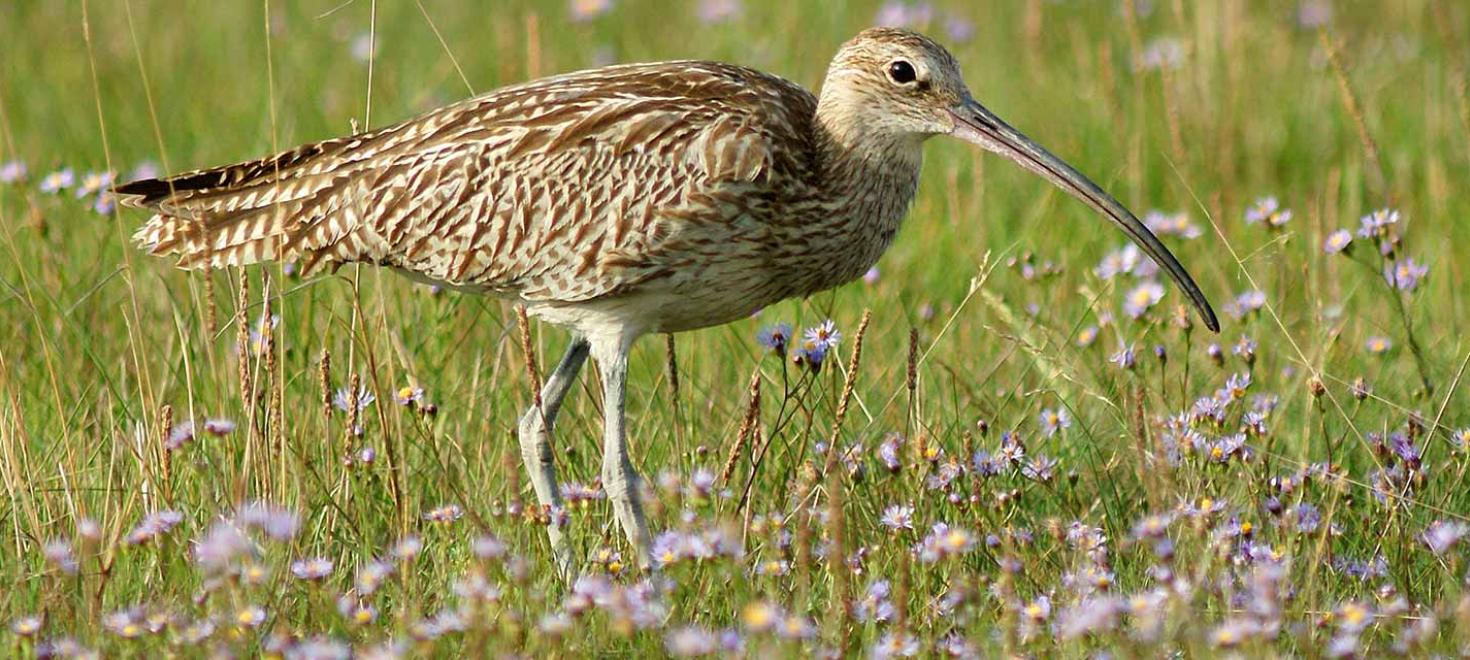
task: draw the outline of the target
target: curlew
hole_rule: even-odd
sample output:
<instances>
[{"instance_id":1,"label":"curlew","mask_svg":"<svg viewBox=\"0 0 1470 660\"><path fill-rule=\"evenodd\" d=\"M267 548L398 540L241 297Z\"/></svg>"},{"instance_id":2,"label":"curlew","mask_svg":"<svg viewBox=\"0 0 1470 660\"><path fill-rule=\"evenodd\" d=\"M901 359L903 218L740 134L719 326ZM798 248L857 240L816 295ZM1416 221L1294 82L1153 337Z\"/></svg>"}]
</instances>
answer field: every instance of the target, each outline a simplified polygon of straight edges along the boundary
<instances>
[{"instance_id":1,"label":"curlew","mask_svg":"<svg viewBox=\"0 0 1470 660\"><path fill-rule=\"evenodd\" d=\"M604 420L603 488L641 565L649 566L650 536L625 432L625 379L629 349L643 334L687 331L742 319L766 305L836 287L857 278L874 264L892 241L918 188L923 143L934 135L951 135L1006 157L1088 204L1128 235L1181 287L1211 330L1219 330L1211 306L1184 268L1133 214L1086 177L974 101L951 53L917 32L875 27L859 34L836 52L818 96L780 77L736 65L699 61L620 65L567 74L502 88L372 132L309 144L260 160L129 183L115 189L125 202L155 213L133 238L152 253L177 255L182 268L237 266L269 260L299 260L303 274L355 261L389 266L420 280L510 298L536 317L569 329L574 338L542 390L543 411L529 410L519 420L520 451L541 505L561 506L549 440L558 410L589 354L603 374ZM573 563L560 531L552 525L549 536L558 570L570 576Z\"/></svg>"}]
</instances>

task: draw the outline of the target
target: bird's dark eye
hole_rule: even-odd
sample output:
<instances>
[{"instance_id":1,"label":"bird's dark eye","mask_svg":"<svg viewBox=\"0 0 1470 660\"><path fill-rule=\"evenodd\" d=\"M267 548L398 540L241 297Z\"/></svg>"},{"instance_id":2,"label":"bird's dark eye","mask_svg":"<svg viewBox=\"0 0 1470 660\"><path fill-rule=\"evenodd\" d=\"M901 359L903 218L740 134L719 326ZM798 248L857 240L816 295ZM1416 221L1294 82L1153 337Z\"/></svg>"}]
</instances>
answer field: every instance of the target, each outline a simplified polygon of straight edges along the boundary
<instances>
[{"instance_id":1,"label":"bird's dark eye","mask_svg":"<svg viewBox=\"0 0 1470 660\"><path fill-rule=\"evenodd\" d=\"M888 74L891 80L898 84L906 84L914 82L917 77L914 67L908 62L904 60L895 60L888 66Z\"/></svg>"}]
</instances>

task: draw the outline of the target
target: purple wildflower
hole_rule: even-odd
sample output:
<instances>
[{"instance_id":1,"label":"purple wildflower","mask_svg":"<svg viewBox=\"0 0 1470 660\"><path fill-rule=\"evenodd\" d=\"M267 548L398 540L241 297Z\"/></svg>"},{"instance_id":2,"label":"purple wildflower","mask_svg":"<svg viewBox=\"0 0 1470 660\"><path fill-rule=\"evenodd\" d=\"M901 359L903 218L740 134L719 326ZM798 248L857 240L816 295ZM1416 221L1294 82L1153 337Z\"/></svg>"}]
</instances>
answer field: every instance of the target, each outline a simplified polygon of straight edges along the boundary
<instances>
[{"instance_id":1,"label":"purple wildflower","mask_svg":"<svg viewBox=\"0 0 1470 660\"><path fill-rule=\"evenodd\" d=\"M703 23L709 25L725 22L739 17L743 9L740 0L701 0L697 13L699 20Z\"/></svg>"},{"instance_id":2,"label":"purple wildflower","mask_svg":"<svg viewBox=\"0 0 1470 660\"><path fill-rule=\"evenodd\" d=\"M1340 229L1333 232L1324 240L1322 251L1327 254L1335 254L1343 252L1350 248L1353 238L1351 232L1345 229Z\"/></svg>"},{"instance_id":3,"label":"purple wildflower","mask_svg":"<svg viewBox=\"0 0 1470 660\"><path fill-rule=\"evenodd\" d=\"M430 510L423 515L424 520L432 522L445 523L451 523L461 518L463 514L463 510L457 504L448 504Z\"/></svg>"},{"instance_id":4,"label":"purple wildflower","mask_svg":"<svg viewBox=\"0 0 1470 660\"><path fill-rule=\"evenodd\" d=\"M1126 370L1132 370L1136 364L1136 356L1133 345L1129 344L1121 344L1119 350L1112 355L1109 359L1110 362Z\"/></svg>"},{"instance_id":5,"label":"purple wildflower","mask_svg":"<svg viewBox=\"0 0 1470 660\"><path fill-rule=\"evenodd\" d=\"M49 194L56 194L63 190L70 188L75 184L75 176L74 171L70 168L65 168L60 170L49 173L42 179L39 185L41 192Z\"/></svg>"},{"instance_id":6,"label":"purple wildflower","mask_svg":"<svg viewBox=\"0 0 1470 660\"><path fill-rule=\"evenodd\" d=\"M804 344L819 347L825 352L836 348L842 339L841 333L837 328L833 320L829 319L814 327L806 329L803 336Z\"/></svg>"},{"instance_id":7,"label":"purple wildflower","mask_svg":"<svg viewBox=\"0 0 1470 660\"><path fill-rule=\"evenodd\" d=\"M126 537L126 542L133 545L145 544L169 532L183 520L182 514L176 511L166 509L147 514L143 519Z\"/></svg>"},{"instance_id":8,"label":"purple wildflower","mask_svg":"<svg viewBox=\"0 0 1470 660\"><path fill-rule=\"evenodd\" d=\"M336 390L333 401L334 407L345 412L355 403L357 410L364 410L375 401L375 395L364 385L360 385L355 397L349 387L343 387Z\"/></svg>"},{"instance_id":9,"label":"purple wildflower","mask_svg":"<svg viewBox=\"0 0 1470 660\"><path fill-rule=\"evenodd\" d=\"M1256 201L1246 212L1245 217L1247 224L1257 224L1264 223L1269 229L1278 229L1286 225L1292 219L1292 212L1288 209L1281 208L1278 201L1275 197L1266 197Z\"/></svg>"},{"instance_id":10,"label":"purple wildflower","mask_svg":"<svg viewBox=\"0 0 1470 660\"><path fill-rule=\"evenodd\" d=\"M1442 556L1460 541L1470 530L1470 526L1460 521L1441 521L1432 522L1421 537L1424 542L1435 555Z\"/></svg>"},{"instance_id":11,"label":"purple wildflower","mask_svg":"<svg viewBox=\"0 0 1470 660\"><path fill-rule=\"evenodd\" d=\"M0 184L12 184L22 181L26 178L28 170L26 164L19 160L11 160L0 165Z\"/></svg>"},{"instance_id":12,"label":"purple wildflower","mask_svg":"<svg viewBox=\"0 0 1470 660\"><path fill-rule=\"evenodd\" d=\"M1416 290L1420 282L1428 273L1428 267L1417 263L1411 258L1407 257L1385 265L1383 274L1388 283L1401 291L1411 293Z\"/></svg>"},{"instance_id":13,"label":"purple wildflower","mask_svg":"<svg viewBox=\"0 0 1470 660\"><path fill-rule=\"evenodd\" d=\"M784 322L779 322L762 328L757 333L757 343L771 352L784 353L792 337L793 330L791 324Z\"/></svg>"},{"instance_id":14,"label":"purple wildflower","mask_svg":"<svg viewBox=\"0 0 1470 660\"><path fill-rule=\"evenodd\" d=\"M904 530L912 530L914 523L914 510L913 506L897 505L892 505L885 508L879 521L882 526L895 533Z\"/></svg>"},{"instance_id":15,"label":"purple wildflower","mask_svg":"<svg viewBox=\"0 0 1470 660\"><path fill-rule=\"evenodd\" d=\"M334 569L334 563L329 559L322 557L313 557L293 561L290 566L290 570L294 576L301 580L308 581L317 581L328 577Z\"/></svg>"},{"instance_id":16,"label":"purple wildflower","mask_svg":"<svg viewBox=\"0 0 1470 660\"><path fill-rule=\"evenodd\" d=\"M1190 222L1187 214L1183 212L1166 213L1155 210L1147 213L1143 219L1144 224L1158 236L1172 235L1187 239L1193 239L1199 237L1202 233L1200 227Z\"/></svg>"},{"instance_id":17,"label":"purple wildflower","mask_svg":"<svg viewBox=\"0 0 1470 660\"><path fill-rule=\"evenodd\" d=\"M1161 300L1164 294L1164 289L1162 285L1156 282L1148 281L1140 284L1127 293L1123 306L1125 314L1134 319L1140 318L1151 308Z\"/></svg>"},{"instance_id":18,"label":"purple wildflower","mask_svg":"<svg viewBox=\"0 0 1470 660\"><path fill-rule=\"evenodd\" d=\"M1043 434L1048 437L1054 436L1059 432L1067 429L1072 426L1072 420L1068 411L1064 408L1046 409L1042 410L1039 416L1039 421Z\"/></svg>"}]
</instances>

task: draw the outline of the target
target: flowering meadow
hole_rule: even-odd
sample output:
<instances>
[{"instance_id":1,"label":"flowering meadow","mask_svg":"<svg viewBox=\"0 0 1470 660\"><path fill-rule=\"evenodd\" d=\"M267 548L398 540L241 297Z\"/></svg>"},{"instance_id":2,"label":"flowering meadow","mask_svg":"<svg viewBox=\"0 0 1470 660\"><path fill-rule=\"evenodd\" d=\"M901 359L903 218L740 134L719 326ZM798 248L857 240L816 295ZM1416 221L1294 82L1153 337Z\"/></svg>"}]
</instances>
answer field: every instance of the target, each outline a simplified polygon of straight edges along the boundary
<instances>
[{"instance_id":1,"label":"flowering meadow","mask_svg":"<svg viewBox=\"0 0 1470 660\"><path fill-rule=\"evenodd\" d=\"M1470 6L1448 0L1235 2L1024 0L803 3L732 0L167 2L161 0L0 3L0 579L0 657L539 657L1452 656L1470 652L1470 388L1461 382L1470 359L1470 270ZM365 265L302 280L291 263L187 274L128 245L142 213L117 208L107 188L120 181L230 162L399 120L453 100L532 77L614 62L706 57L749 64L815 88L840 42L874 23L916 27L952 48L979 100L1111 190L1174 249L1222 314L1219 335L1202 327L1152 263L1095 213L1009 164L944 138L931 141L918 201L889 254L861 280L728 326L643 342L635 349L629 388L629 437L656 535L653 568L639 568L599 485L601 408L596 369L585 371L560 416L553 439L566 509L539 508L521 465L516 421L568 338L554 326L521 326L508 302L435 289ZM578 576L559 580L546 539L552 524L571 540Z\"/></svg>"}]
</instances>

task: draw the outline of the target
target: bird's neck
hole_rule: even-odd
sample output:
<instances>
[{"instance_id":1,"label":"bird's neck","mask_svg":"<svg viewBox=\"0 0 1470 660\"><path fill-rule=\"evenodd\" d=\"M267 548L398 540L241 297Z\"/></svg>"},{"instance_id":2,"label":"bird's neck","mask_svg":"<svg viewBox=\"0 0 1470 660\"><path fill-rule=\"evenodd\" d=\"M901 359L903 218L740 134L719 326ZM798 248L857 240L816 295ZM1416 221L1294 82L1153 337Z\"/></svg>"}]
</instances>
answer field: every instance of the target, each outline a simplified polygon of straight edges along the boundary
<instances>
[{"instance_id":1,"label":"bird's neck","mask_svg":"<svg viewBox=\"0 0 1470 660\"><path fill-rule=\"evenodd\" d=\"M812 166L817 195L811 200L814 205L801 239L816 248L817 258L809 263L811 277L794 285L801 295L834 287L857 278L875 264L893 240L916 193L922 157L922 139L906 136L891 136L865 128L841 116L819 112L816 119L815 161Z\"/></svg>"},{"instance_id":2,"label":"bird's neck","mask_svg":"<svg viewBox=\"0 0 1470 660\"><path fill-rule=\"evenodd\" d=\"M922 161L923 136L887 131L837 108L824 97L816 112L818 170L840 213L859 226L853 229L891 232L896 230L916 192Z\"/></svg>"}]
</instances>

